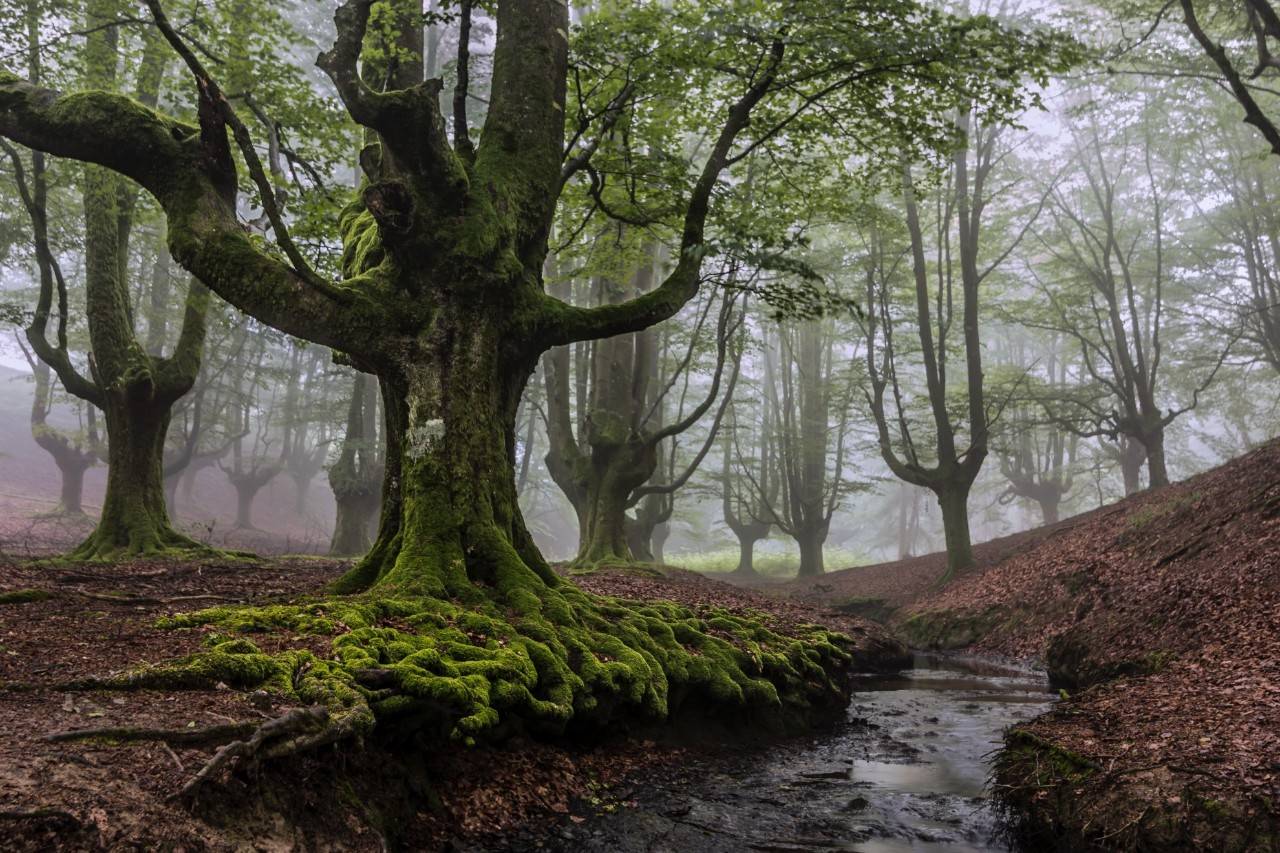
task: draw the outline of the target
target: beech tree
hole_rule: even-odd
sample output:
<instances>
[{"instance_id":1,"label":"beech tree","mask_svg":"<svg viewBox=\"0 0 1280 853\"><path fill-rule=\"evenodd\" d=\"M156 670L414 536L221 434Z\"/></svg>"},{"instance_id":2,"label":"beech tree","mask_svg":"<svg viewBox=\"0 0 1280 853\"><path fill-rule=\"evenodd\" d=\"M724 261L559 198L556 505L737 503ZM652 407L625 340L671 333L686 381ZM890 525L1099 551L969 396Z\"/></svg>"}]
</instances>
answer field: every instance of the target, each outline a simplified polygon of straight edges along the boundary
<instances>
[{"instance_id":1,"label":"beech tree","mask_svg":"<svg viewBox=\"0 0 1280 853\"><path fill-rule=\"evenodd\" d=\"M1126 437L1129 441L1117 449L1128 489L1133 485L1131 467L1139 444L1146 461L1150 488L1170 483L1164 443L1168 425L1196 407L1226 358L1237 334L1210 342L1208 352L1194 345L1194 333L1186 322L1187 284L1178 273L1177 223L1172 221L1173 197L1178 191L1176 164L1164 159L1152 138L1155 129L1141 121L1104 130L1094 115L1077 131L1075 151L1081 182L1055 188L1050 208L1052 227L1045 229L1041 242L1075 286L1050 287L1042 272L1032 271L1037 294L1047 312L1028 317L1027 324L1061 334L1076 344L1088 385L1048 403L1053 420L1085 436ZM1198 366L1188 393L1176 404L1167 402L1179 389L1168 387L1172 359L1184 376ZM1181 344L1175 352L1165 346L1170 335L1178 335Z\"/></svg>"},{"instance_id":2,"label":"beech tree","mask_svg":"<svg viewBox=\"0 0 1280 853\"><path fill-rule=\"evenodd\" d=\"M968 507L969 494L988 453L990 428L980 331L981 285L1009 255L1027 229L1016 232L1010 243L993 253L983 237L989 206L999 189L991 174L1004 155L998 144L1000 127L979 120L967 107L954 115L966 142L954 148L944 184L933 199L937 207L931 243L926 243L926 224L921 215L916 176L908 163L901 167L902 199L914 306L904 311L896 305L896 278L905 261L880 224L871 225L863 262L866 308L862 321L869 388L867 399L877 430L880 453L892 473L907 483L932 490L940 505L947 552L946 578L973 563ZM961 337L963 421L951 404L950 382L955 331ZM922 394L908 385L905 367L914 356L922 363L925 382ZM918 399L928 410L927 426L913 428L912 404ZM903 326L910 328L909 344L900 338Z\"/></svg>"},{"instance_id":3,"label":"beech tree","mask_svg":"<svg viewBox=\"0 0 1280 853\"><path fill-rule=\"evenodd\" d=\"M498 0L489 105L478 135L471 133L463 62L448 133L438 79L424 80L418 4L393 4L410 23L391 44L368 31L373 0L348 0L337 7L335 43L318 60L350 116L366 133L361 190L340 216L343 280L317 273L291 236L250 133L227 93L165 16L158 0L146 0L156 25L195 79L195 124L100 89L64 95L6 73L0 77L0 134L33 148L106 166L152 193L166 215L173 258L230 302L270 326L336 350L343 360L379 379L388 447L379 534L370 552L337 586L342 591L372 590L381 607L415 596L420 634L400 633L367 614L336 660L296 673L295 684L330 703L334 720L311 743L366 731L376 712L351 683L356 677L401 691L408 703L378 700L378 710L444 715L458 738L490 730L508 713L560 728L575 716L633 707L658 716L691 690L715 702L801 711L829 694L830 644L793 644L787 655L765 654L764 670L675 611L639 611L592 601L557 577L537 552L519 511L513 473L514 426L520 395L543 352L552 347L640 331L676 313L698 291L716 196L733 190L726 176L752 150L771 143L786 148L785 132L820 99L868 139L889 131L923 149L943 144L952 130L936 120L960 102L977 101L1006 114L1025 101L1020 81L1055 61L1058 38L1016 33L985 17L957 18L905 1L807 5L730 1L725 8L637 6L631 41L611 46L650 98L619 97L626 84L590 66L576 72L605 75L595 93L574 107L579 119L566 147L569 11L558 0ZM598 131L606 114L643 108L654 99L672 105L673 124L704 141L692 170L681 168L680 234L671 269L653 290L615 304L574 307L546 293L542 281L552 217L565 184L588 179L594 152L613 143ZM237 217L237 156L256 188L277 245L256 243ZM467 643L453 626L458 619L492 638L484 648ZM455 602L484 610L459 615Z\"/></svg>"},{"instance_id":4,"label":"beech tree","mask_svg":"<svg viewBox=\"0 0 1280 853\"><path fill-rule=\"evenodd\" d=\"M191 388L199 367L209 293L195 282L189 290L181 334L170 358L152 356L135 335L130 293L131 275L128 248L136 213L138 189L120 176L97 166L86 167L81 180L84 221L85 292L91 355L89 376L82 374L70 358L66 334L68 307L66 282L50 243L46 166L43 153L33 153L29 178L17 150L7 146L22 199L30 217L40 286L36 308L25 337L38 359L49 365L69 392L103 411L107 443L107 488L99 523L88 539L70 554L76 558L109 558L119 553L144 554L171 548L200 548L199 544L171 528L163 488L162 459L172 405ZM97 28L86 37L83 61L87 84L110 89L118 85L121 46L115 28ZM135 83L140 109L155 107L168 54L157 32L148 31ZM27 72L32 81L40 81L39 6L28 4ZM113 0L90 0L85 11L91 20L111 19L117 10ZM55 296L58 317L55 340L48 339L48 323L54 312Z\"/></svg>"}]
</instances>

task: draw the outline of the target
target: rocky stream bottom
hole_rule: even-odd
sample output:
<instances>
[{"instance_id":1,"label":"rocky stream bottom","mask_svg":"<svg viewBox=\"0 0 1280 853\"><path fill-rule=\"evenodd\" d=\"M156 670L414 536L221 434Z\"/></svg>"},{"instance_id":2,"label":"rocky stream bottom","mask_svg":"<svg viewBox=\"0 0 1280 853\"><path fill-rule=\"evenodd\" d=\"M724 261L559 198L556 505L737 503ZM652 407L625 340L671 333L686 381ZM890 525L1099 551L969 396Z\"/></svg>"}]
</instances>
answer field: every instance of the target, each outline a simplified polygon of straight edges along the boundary
<instances>
[{"instance_id":1,"label":"rocky stream bottom","mask_svg":"<svg viewBox=\"0 0 1280 853\"><path fill-rule=\"evenodd\" d=\"M845 721L833 730L764 747L745 745L699 757L621 794L626 806L564 824L519 848L532 850L666 853L750 851L859 851L863 853L1008 851L1012 849L987 795L990 760L1005 728L1046 711L1054 699L1042 674L977 659L918 654L914 668L897 673L860 675Z\"/></svg>"}]
</instances>

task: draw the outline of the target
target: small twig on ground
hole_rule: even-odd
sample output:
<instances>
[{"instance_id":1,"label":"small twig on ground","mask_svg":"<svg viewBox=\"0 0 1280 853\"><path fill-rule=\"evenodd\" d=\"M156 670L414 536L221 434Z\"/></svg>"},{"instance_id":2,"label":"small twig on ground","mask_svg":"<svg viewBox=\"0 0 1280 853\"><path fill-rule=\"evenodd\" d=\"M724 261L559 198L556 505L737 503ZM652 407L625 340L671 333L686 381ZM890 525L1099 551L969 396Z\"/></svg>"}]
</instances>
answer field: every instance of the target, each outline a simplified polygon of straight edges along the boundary
<instances>
[{"instance_id":1,"label":"small twig on ground","mask_svg":"<svg viewBox=\"0 0 1280 853\"><path fill-rule=\"evenodd\" d=\"M135 605L162 605L185 602L199 601L241 602L239 598L209 594L186 595L167 598L159 598L148 596L101 594L78 589L73 590L74 594L90 599L122 604Z\"/></svg>"},{"instance_id":2,"label":"small twig on ground","mask_svg":"<svg viewBox=\"0 0 1280 853\"><path fill-rule=\"evenodd\" d=\"M161 746L176 766L179 772L185 772L185 766L177 754L167 742L161 741Z\"/></svg>"}]
</instances>

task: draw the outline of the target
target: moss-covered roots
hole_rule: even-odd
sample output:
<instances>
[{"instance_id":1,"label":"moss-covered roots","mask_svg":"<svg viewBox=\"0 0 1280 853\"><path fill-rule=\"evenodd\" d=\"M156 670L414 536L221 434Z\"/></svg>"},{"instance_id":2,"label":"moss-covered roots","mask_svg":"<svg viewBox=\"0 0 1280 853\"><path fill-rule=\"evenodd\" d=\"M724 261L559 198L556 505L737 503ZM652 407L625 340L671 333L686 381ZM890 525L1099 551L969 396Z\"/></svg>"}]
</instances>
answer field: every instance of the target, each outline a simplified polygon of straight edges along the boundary
<instances>
[{"instance_id":1,"label":"moss-covered roots","mask_svg":"<svg viewBox=\"0 0 1280 853\"><path fill-rule=\"evenodd\" d=\"M299 604L218 608L166 618L161 624L173 628L214 627L223 630L209 636L207 650L185 658L86 683L83 687L185 689L225 685L245 689L263 689L299 703L324 706L343 736L362 736L379 725L431 740L449 738L469 743L522 730L550 736L620 721L659 722L681 709L695 708L728 720L748 720L778 729L792 729L842 709L849 699L843 672L852 662L847 639L813 626L801 637L782 637L754 619L711 608L694 611L666 602L639 604L595 597L564 584L552 594L563 606L556 616L524 615L489 602L473 607L431 597L333 597ZM278 629L301 635L333 637L328 656L297 649L267 655L246 636Z\"/></svg>"}]
</instances>

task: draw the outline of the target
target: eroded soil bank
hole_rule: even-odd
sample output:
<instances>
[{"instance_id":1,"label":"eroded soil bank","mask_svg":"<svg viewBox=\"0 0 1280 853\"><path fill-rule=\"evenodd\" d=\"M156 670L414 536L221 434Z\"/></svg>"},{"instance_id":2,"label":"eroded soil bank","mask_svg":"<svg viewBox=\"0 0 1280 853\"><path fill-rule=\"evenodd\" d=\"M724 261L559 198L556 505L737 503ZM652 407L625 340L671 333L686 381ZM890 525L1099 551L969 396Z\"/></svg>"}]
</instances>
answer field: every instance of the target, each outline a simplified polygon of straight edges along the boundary
<instances>
[{"instance_id":1,"label":"eroded soil bank","mask_svg":"<svg viewBox=\"0 0 1280 853\"><path fill-rule=\"evenodd\" d=\"M1149 492L1064 524L1010 556L961 577L945 589L923 595L897 615L897 626L914 646L953 648L1043 662L1054 682L1070 694L1050 712L1012 731L996 770L997 793L1018 815L1039 849L1272 851L1280 848L1280 445L1272 443L1224 466L1180 484Z\"/></svg>"},{"instance_id":2,"label":"eroded soil bank","mask_svg":"<svg viewBox=\"0 0 1280 853\"><path fill-rule=\"evenodd\" d=\"M701 727L689 719L669 730L612 732L586 744L513 739L496 746L388 750L383 743L347 744L225 775L189 808L173 797L228 739L291 710L276 696L219 685L216 689L107 691L62 689L68 681L123 671L197 651L205 641L205 629L165 630L155 626L160 616L226 603L285 601L319 591L347 567L340 562L300 558L245 562L209 560L81 565L0 562L0 836L5 850L96 849L438 849L444 845L503 850L519 839L541 837L561 822L596 814L604 803L625 803L617 792L639 773L679 767L696 751ZM861 667L893 668L902 664L905 651L881 626L807 605L782 602L684 573L656 574L606 573L579 580L589 590L628 598L761 611L779 633L805 623L823 623L854 638ZM224 736L188 743L135 740L125 732L64 741L55 737L73 730L110 727L223 732ZM253 634L254 643L266 652L305 647L320 658L332 652L330 640L278 630Z\"/></svg>"}]
</instances>

